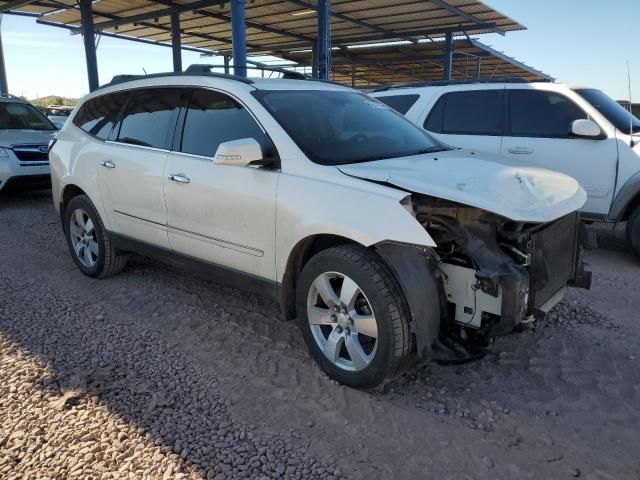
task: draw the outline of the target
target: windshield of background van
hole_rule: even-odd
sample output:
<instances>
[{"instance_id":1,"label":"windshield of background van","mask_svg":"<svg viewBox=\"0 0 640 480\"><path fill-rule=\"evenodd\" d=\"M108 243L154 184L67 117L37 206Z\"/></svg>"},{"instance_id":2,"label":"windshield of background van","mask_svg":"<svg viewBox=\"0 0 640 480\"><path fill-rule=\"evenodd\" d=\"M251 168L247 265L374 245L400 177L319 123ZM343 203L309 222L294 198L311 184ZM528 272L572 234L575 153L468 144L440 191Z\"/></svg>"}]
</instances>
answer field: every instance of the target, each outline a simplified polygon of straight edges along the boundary
<instances>
[{"instance_id":1,"label":"windshield of background van","mask_svg":"<svg viewBox=\"0 0 640 480\"><path fill-rule=\"evenodd\" d=\"M619 130L627 134L640 132L640 120L623 107L600 90L594 89L576 89L574 90L586 100Z\"/></svg>"},{"instance_id":2,"label":"windshield of background van","mask_svg":"<svg viewBox=\"0 0 640 480\"><path fill-rule=\"evenodd\" d=\"M254 93L307 156L316 163L327 165L337 165L421 154L448 149L386 105L360 93L347 91L297 90L293 91L258 91Z\"/></svg>"},{"instance_id":3,"label":"windshield of background van","mask_svg":"<svg viewBox=\"0 0 640 480\"><path fill-rule=\"evenodd\" d=\"M56 130L55 126L40 112L35 108L27 104L2 102L0 105L0 129L18 129L41 130Z\"/></svg>"}]
</instances>

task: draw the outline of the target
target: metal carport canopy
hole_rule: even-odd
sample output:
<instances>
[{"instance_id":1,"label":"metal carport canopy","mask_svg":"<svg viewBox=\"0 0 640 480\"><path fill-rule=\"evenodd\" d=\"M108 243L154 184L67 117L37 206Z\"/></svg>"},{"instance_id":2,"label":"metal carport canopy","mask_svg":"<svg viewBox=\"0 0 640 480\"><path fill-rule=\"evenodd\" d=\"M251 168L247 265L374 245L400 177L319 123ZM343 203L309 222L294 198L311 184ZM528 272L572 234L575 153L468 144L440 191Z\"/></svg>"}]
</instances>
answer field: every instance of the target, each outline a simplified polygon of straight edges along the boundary
<instances>
[{"instance_id":1,"label":"metal carport canopy","mask_svg":"<svg viewBox=\"0 0 640 480\"><path fill-rule=\"evenodd\" d=\"M332 72L331 79L359 87L368 87L426 81L434 81L443 79L443 56L445 49L445 41L422 41L418 43L398 43L348 47L332 51ZM451 79L497 78L514 77L534 81L554 81L553 77L525 64L474 39L454 39ZM309 51L292 51L281 55L285 58L302 65L308 63Z\"/></svg>"},{"instance_id":2,"label":"metal carport canopy","mask_svg":"<svg viewBox=\"0 0 640 480\"><path fill-rule=\"evenodd\" d=\"M0 1L0 12L37 15L38 22L75 30L88 36L102 32L107 35L168 45L173 43L174 51L182 46L230 56L234 50L233 37L237 44L245 40L247 54L271 54L277 56L295 49L323 48L328 43L337 46L406 40L413 42L423 39L444 37L450 42L453 34L475 34L521 30L525 27L479 1L469 0L258 0L247 2L240 0L95 0L7 0ZM243 45L235 45L237 50L234 61L238 62L244 52ZM324 32L318 31L322 18L328 16L327 26ZM317 39L330 33L331 41L323 44ZM232 12L236 14L235 31L244 35L233 35ZM89 51L87 57L88 65L92 60ZM85 46L88 52L90 48L85 38ZM89 17L93 22L93 29L89 23Z\"/></svg>"}]
</instances>

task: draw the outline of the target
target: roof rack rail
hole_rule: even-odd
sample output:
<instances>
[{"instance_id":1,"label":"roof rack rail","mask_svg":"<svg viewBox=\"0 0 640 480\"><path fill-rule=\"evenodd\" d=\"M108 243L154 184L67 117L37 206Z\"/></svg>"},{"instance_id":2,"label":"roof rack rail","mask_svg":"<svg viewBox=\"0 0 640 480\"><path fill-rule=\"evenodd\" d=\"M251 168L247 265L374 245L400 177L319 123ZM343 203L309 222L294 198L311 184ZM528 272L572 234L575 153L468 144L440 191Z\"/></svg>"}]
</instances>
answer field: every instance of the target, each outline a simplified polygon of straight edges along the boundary
<instances>
[{"instance_id":1,"label":"roof rack rail","mask_svg":"<svg viewBox=\"0 0 640 480\"><path fill-rule=\"evenodd\" d=\"M110 82L100 86L100 89L117 84L130 81L153 78L173 76L188 76L199 75L238 81L247 84L253 84L252 80L248 78L240 76L229 74L209 72L197 72L199 71L189 72L165 72L142 75L136 74L123 74L115 75Z\"/></svg>"},{"instance_id":2,"label":"roof rack rail","mask_svg":"<svg viewBox=\"0 0 640 480\"><path fill-rule=\"evenodd\" d=\"M520 83L543 82L550 82L550 80L541 79L539 80L530 80L520 77L496 77L494 78L466 79L462 80L451 80L431 81L393 85L385 85L374 90L374 92L388 91L389 90L399 88L407 88L431 86L441 86L465 84L490 83Z\"/></svg>"},{"instance_id":3,"label":"roof rack rail","mask_svg":"<svg viewBox=\"0 0 640 480\"><path fill-rule=\"evenodd\" d=\"M283 79L298 79L305 80L309 78L303 73L278 67L272 67L256 62L255 65L245 65L244 68L251 70L256 70L274 72L283 74ZM186 69L184 73L194 73L205 74L214 73L211 69L218 68L225 68L225 65L201 64L192 64Z\"/></svg>"},{"instance_id":4,"label":"roof rack rail","mask_svg":"<svg viewBox=\"0 0 640 480\"><path fill-rule=\"evenodd\" d=\"M117 84L125 82L143 79L171 76L188 76L199 75L238 81L247 84L253 84L254 82L251 78L230 74L211 71L215 68L229 68L224 65L202 64L192 64L183 72L165 72L149 74L123 74L115 75L110 82L100 86L100 89ZM254 65L245 65L246 69L253 70L268 71L282 74L282 79L290 79L312 81L338 85L343 85L342 83L330 80L314 79L303 73L279 67L271 67L258 62L252 62Z\"/></svg>"}]
</instances>

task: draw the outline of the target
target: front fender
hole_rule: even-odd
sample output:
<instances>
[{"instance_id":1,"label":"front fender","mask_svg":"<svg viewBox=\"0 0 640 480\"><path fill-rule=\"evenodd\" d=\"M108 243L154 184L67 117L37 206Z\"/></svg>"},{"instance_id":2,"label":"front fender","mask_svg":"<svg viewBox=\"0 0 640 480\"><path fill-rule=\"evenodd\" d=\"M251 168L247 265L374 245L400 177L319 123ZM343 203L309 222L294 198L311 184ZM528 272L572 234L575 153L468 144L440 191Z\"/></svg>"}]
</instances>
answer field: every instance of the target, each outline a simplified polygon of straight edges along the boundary
<instances>
[{"instance_id":1,"label":"front fender","mask_svg":"<svg viewBox=\"0 0 640 480\"><path fill-rule=\"evenodd\" d=\"M619 221L624 215L629 204L640 192L640 172L637 172L625 182L613 201L608 218L613 221Z\"/></svg>"},{"instance_id":2,"label":"front fender","mask_svg":"<svg viewBox=\"0 0 640 480\"><path fill-rule=\"evenodd\" d=\"M435 246L435 242L414 217L406 203L407 193L385 187L363 188L355 188L351 185L335 184L302 177L282 175L278 187L276 230L278 250L276 257L276 268L278 281L282 281L289 256L299 242L315 235L329 234L346 238L367 247L386 241L430 247Z\"/></svg>"}]
</instances>

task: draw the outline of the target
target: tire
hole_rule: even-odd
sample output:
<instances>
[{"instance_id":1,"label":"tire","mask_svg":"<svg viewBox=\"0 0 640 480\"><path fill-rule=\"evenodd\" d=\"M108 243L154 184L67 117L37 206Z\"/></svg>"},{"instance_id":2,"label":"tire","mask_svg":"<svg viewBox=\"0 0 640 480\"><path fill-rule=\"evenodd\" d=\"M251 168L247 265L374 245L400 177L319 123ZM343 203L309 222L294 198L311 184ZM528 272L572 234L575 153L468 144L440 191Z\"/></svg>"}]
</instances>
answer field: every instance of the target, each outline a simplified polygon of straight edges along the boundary
<instances>
[{"instance_id":1,"label":"tire","mask_svg":"<svg viewBox=\"0 0 640 480\"><path fill-rule=\"evenodd\" d=\"M415 351L414 337L410 331L410 317L405 299L395 279L379 257L363 247L354 245L345 245L331 248L318 253L304 265L298 281L296 295L296 305L301 332L310 353L326 374L343 384L357 388L370 388L393 379L410 365Z\"/></svg>"},{"instance_id":2,"label":"tire","mask_svg":"<svg viewBox=\"0 0 640 480\"><path fill-rule=\"evenodd\" d=\"M627 243L632 250L639 259L640 257L640 206L638 206L628 219L626 227L626 237Z\"/></svg>"},{"instance_id":3,"label":"tire","mask_svg":"<svg viewBox=\"0 0 640 480\"><path fill-rule=\"evenodd\" d=\"M71 256L78 267L85 275L95 278L102 278L122 272L126 264L127 257L117 254L110 237L94 205L86 195L79 195L71 199L64 212L63 227Z\"/></svg>"}]
</instances>

